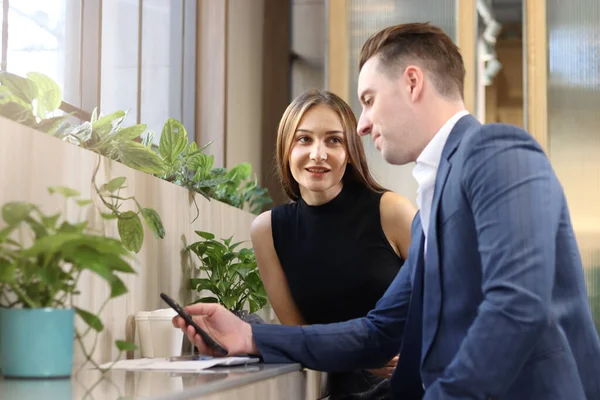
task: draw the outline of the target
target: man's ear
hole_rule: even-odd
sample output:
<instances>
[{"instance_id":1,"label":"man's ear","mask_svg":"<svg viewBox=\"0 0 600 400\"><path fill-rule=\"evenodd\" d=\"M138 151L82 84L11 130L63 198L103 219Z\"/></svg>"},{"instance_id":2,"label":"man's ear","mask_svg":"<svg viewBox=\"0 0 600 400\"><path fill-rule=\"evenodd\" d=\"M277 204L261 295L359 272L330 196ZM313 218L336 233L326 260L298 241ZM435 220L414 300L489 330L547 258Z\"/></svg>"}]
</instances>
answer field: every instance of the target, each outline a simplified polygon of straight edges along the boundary
<instances>
[{"instance_id":1,"label":"man's ear","mask_svg":"<svg viewBox=\"0 0 600 400\"><path fill-rule=\"evenodd\" d=\"M403 84L406 88L410 95L411 100L414 102L420 98L422 94L424 79L424 74L422 69L417 66L409 65L405 70L403 76Z\"/></svg>"}]
</instances>

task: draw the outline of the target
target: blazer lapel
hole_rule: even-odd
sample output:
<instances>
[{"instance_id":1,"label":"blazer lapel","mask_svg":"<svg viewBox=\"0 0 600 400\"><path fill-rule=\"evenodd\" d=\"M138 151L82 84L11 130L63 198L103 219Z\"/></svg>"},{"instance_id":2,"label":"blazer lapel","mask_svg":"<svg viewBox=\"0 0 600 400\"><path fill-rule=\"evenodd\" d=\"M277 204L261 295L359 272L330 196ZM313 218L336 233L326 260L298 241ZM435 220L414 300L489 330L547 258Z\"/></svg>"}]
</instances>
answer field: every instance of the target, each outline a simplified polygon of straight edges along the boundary
<instances>
[{"instance_id":1,"label":"blazer lapel","mask_svg":"<svg viewBox=\"0 0 600 400\"><path fill-rule=\"evenodd\" d=\"M441 307L443 299L443 292L441 278L441 268L442 268L438 238L438 212L445 185L452 167L451 158L460 143L464 132L469 128L479 124L472 116L468 115L460 119L453 128L444 147L437 173L430 215L430 221L428 229L424 275L423 322L422 364L424 363L433 343L439 326Z\"/></svg>"}]
</instances>

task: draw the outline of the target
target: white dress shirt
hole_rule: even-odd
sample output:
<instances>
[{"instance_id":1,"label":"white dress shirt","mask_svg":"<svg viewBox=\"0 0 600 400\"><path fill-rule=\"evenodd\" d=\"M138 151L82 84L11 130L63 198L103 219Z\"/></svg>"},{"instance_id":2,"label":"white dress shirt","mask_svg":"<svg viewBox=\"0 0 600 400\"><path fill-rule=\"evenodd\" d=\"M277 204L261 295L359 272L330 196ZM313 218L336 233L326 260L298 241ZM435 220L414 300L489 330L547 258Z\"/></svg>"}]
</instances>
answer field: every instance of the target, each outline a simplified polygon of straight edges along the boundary
<instances>
[{"instance_id":1,"label":"white dress shirt","mask_svg":"<svg viewBox=\"0 0 600 400\"><path fill-rule=\"evenodd\" d=\"M428 229L436 177L442 154L445 145L448 137L458 120L464 116L470 114L465 109L452 116L440 129L424 149L417 159L412 173L419 186L417 192L417 204L420 211L420 215L422 226L425 236L425 253L426 255Z\"/></svg>"}]
</instances>

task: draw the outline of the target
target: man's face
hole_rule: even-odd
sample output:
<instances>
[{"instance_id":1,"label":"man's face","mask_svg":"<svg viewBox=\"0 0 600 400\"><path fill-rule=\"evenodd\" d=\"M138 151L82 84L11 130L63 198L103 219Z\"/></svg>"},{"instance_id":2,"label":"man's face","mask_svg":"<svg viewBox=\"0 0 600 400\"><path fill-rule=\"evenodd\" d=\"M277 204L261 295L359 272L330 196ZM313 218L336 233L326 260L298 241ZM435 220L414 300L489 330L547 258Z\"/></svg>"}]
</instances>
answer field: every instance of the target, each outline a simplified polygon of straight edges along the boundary
<instances>
[{"instance_id":1,"label":"man's face","mask_svg":"<svg viewBox=\"0 0 600 400\"><path fill-rule=\"evenodd\" d=\"M417 134L415 125L413 88L407 79L406 72L398 70L395 74L380 66L379 56L373 56L363 66L360 72L358 82L358 95L362 105L362 112L358 124L357 131L362 136L370 134L375 145L381 152L385 161L391 164L401 165L415 161L418 154L414 154L414 139Z\"/></svg>"}]
</instances>

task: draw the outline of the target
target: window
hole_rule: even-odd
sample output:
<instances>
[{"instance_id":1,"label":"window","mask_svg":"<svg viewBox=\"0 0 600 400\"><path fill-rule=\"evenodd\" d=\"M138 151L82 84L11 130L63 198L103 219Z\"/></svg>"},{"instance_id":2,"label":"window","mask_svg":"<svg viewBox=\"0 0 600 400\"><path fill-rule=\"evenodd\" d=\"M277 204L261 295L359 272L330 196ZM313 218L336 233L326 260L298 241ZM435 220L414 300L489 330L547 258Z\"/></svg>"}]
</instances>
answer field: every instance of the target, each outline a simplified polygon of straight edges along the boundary
<instances>
[{"instance_id":1,"label":"window","mask_svg":"<svg viewBox=\"0 0 600 400\"><path fill-rule=\"evenodd\" d=\"M145 123L155 134L155 143L159 140L162 127L167 118L172 117L183 122L191 141L194 137L196 34L196 12L197 0L114 0L106 1L62 0L0 0L3 7L2 23L6 17L9 35L2 41L2 66L8 71L23 76L32 71L44 73L57 82L63 91L64 101L89 113L96 107L105 114L119 110L129 111L126 124Z\"/></svg>"}]
</instances>

